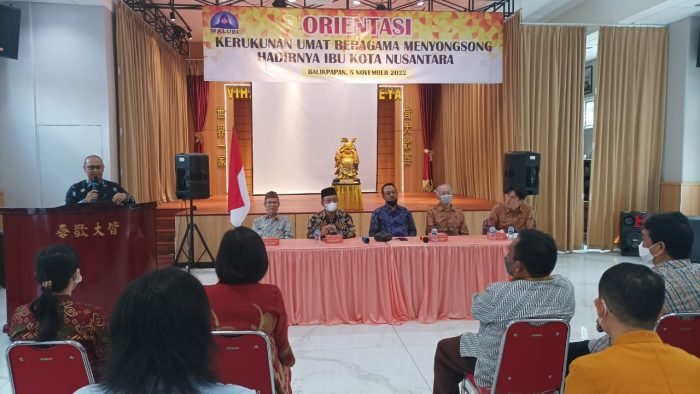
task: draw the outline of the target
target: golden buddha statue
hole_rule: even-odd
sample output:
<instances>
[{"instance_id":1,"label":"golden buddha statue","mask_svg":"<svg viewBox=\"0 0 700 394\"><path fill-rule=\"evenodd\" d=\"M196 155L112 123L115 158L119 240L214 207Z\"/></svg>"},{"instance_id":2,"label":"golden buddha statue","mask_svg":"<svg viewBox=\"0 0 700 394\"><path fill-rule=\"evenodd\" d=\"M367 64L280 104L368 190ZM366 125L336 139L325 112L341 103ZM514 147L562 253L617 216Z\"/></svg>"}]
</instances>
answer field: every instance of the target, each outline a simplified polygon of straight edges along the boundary
<instances>
[{"instance_id":1,"label":"golden buddha statue","mask_svg":"<svg viewBox=\"0 0 700 394\"><path fill-rule=\"evenodd\" d=\"M357 178L359 165L359 156L355 144L356 139L354 136L351 141L344 137L341 139L342 145L339 147L335 156L335 161L336 169L334 183L345 183L350 184L355 183L359 183L359 179Z\"/></svg>"}]
</instances>

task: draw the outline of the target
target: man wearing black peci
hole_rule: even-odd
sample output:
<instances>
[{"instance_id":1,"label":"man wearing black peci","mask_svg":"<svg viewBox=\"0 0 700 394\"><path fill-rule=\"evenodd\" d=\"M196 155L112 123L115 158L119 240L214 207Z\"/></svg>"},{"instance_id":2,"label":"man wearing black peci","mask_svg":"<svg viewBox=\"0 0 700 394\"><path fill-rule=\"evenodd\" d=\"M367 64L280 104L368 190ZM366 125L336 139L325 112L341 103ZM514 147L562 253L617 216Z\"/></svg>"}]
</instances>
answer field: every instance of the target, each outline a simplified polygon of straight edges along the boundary
<instances>
[{"instance_id":1,"label":"man wearing black peci","mask_svg":"<svg viewBox=\"0 0 700 394\"><path fill-rule=\"evenodd\" d=\"M72 204L83 203L106 202L110 201L117 205L130 204L136 203L134 198L123 189L119 184L103 179L104 164L101 158L96 155L90 155L85 159L83 168L88 178L72 185L67 191L65 201L66 205Z\"/></svg>"}]
</instances>

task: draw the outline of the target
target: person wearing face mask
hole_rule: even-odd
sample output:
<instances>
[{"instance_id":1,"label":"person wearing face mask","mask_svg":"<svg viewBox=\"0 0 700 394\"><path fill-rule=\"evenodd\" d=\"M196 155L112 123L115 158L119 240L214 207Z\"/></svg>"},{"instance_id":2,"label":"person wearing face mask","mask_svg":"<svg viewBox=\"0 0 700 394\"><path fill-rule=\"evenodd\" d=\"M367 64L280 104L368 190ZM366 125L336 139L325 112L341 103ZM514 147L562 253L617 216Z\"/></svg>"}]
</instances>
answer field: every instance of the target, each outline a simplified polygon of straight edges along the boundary
<instances>
[{"instance_id":1,"label":"person wearing face mask","mask_svg":"<svg viewBox=\"0 0 700 394\"><path fill-rule=\"evenodd\" d=\"M82 203L109 202L119 205L136 203L134 197L129 194L117 183L103 179L104 165L102 159L96 155L91 155L85 158L83 169L87 178L70 186L66 194L65 201L66 205Z\"/></svg>"},{"instance_id":2,"label":"person wearing face mask","mask_svg":"<svg viewBox=\"0 0 700 394\"><path fill-rule=\"evenodd\" d=\"M594 302L598 323L612 339L613 345L604 351L578 358L571 364L565 387L567 394L592 393L697 393L700 388L700 359L689 354L683 350L663 343L660 337L653 331L658 317L663 313L663 307L669 291L665 289L664 278L652 269L638 264L621 263L604 271L598 286L598 297Z\"/></svg>"},{"instance_id":3,"label":"person wearing face mask","mask_svg":"<svg viewBox=\"0 0 700 394\"><path fill-rule=\"evenodd\" d=\"M539 318L563 319L568 322L573 317L575 309L574 285L565 277L551 274L556 264L557 256L557 248L552 236L535 229L524 229L509 247L509 254L504 258L506 269L513 280L490 284L483 293L475 294L472 301L472 316L479 321L479 333L465 333L460 336L444 339L438 342L434 360L434 375L433 394L458 393L458 384L467 373L473 373L478 387L490 387L493 382L502 337L509 322L514 320Z\"/></svg>"},{"instance_id":4,"label":"person wearing face mask","mask_svg":"<svg viewBox=\"0 0 700 394\"><path fill-rule=\"evenodd\" d=\"M492 210L486 221L487 226L493 226L498 230L506 230L512 225L518 231L527 228L536 228L534 211L532 207L523 201L527 195L524 189L518 186L511 186L506 190L505 201L496 205Z\"/></svg>"},{"instance_id":5,"label":"person wearing face mask","mask_svg":"<svg viewBox=\"0 0 700 394\"><path fill-rule=\"evenodd\" d=\"M343 238L353 238L356 236L354 224L352 218L347 212L337 209L338 199L336 190L332 187L326 187L321 192L321 202L324 207L323 210L311 216L308 222L307 238L312 239L315 237L315 231L318 229L322 238L329 234L341 234Z\"/></svg>"},{"instance_id":6,"label":"person wearing face mask","mask_svg":"<svg viewBox=\"0 0 700 394\"><path fill-rule=\"evenodd\" d=\"M666 283L665 301L662 309L663 314L687 312L700 312L700 264L693 264L689 259L692 250L694 238L694 232L686 216L679 212L668 212L655 214L647 217L643 222L642 235L642 241L639 245L639 255L647 264L653 264L652 270L661 275ZM612 344L612 338L607 335L587 341L569 343L569 352L567 358L569 364L578 357L604 350Z\"/></svg>"},{"instance_id":7,"label":"person wearing face mask","mask_svg":"<svg viewBox=\"0 0 700 394\"><path fill-rule=\"evenodd\" d=\"M75 250L66 244L57 244L48 247L38 253L35 262L35 272L36 278L41 287L41 295L31 303L18 307L11 320L9 334L12 341L25 340L37 341L70 340L78 341L85 348L94 376L98 380L100 369L106 359L109 348L108 319L102 308L72 301L72 292L82 279L79 267L79 259Z\"/></svg>"},{"instance_id":8,"label":"person wearing face mask","mask_svg":"<svg viewBox=\"0 0 700 394\"><path fill-rule=\"evenodd\" d=\"M252 229L262 237L273 237L285 239L289 239L294 238L294 231L293 227L286 216L278 215L278 211L280 206L280 202L278 194L273 191L271 191L265 194L264 203L266 214L253 220Z\"/></svg>"},{"instance_id":9,"label":"person wearing face mask","mask_svg":"<svg viewBox=\"0 0 700 394\"><path fill-rule=\"evenodd\" d=\"M452 205L452 187L448 184L442 184L437 187L435 191L440 203L426 212L426 224L425 233L429 235L434 227L440 232L445 233L451 236L458 235L469 235L469 231L464 219L464 215L461 209L457 208Z\"/></svg>"},{"instance_id":10,"label":"person wearing face mask","mask_svg":"<svg viewBox=\"0 0 700 394\"><path fill-rule=\"evenodd\" d=\"M386 203L385 205L377 209L372 213L369 231L369 236L373 236L380 232L390 233L393 237L417 236L417 232L414 220L410 212L407 208L398 205L398 193L395 185L391 183L387 183L381 187L382 196Z\"/></svg>"}]
</instances>

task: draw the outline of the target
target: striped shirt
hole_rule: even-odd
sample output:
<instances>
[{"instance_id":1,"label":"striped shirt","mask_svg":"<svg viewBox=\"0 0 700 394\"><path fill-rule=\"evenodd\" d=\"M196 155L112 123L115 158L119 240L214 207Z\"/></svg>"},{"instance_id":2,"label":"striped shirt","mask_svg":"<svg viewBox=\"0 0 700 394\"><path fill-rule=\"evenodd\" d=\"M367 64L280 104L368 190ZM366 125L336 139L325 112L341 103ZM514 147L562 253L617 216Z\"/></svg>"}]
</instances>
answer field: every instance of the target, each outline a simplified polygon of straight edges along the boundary
<instances>
[{"instance_id":1,"label":"striped shirt","mask_svg":"<svg viewBox=\"0 0 700 394\"><path fill-rule=\"evenodd\" d=\"M700 312L700 264L694 264L688 259L681 259L677 260L670 260L654 266L652 269L663 277L665 282L665 301L661 314L692 312ZM611 344L611 338L605 334L604 336L590 340L589 345L589 349L591 353L599 352L608 348Z\"/></svg>"},{"instance_id":2,"label":"striped shirt","mask_svg":"<svg viewBox=\"0 0 700 394\"><path fill-rule=\"evenodd\" d=\"M574 314L575 306L574 288L572 283L565 277L558 275L552 275L552 279L539 281L523 280L518 280L510 282L497 282L490 285L483 293L475 294L473 298L472 313L474 319L480 322L479 333L463 333L460 340L460 356L465 357L473 357L477 359L474 373L476 382L481 387L490 387L493 381L502 338L508 323L515 320L542 318L555 318L570 321Z\"/></svg>"}]
</instances>

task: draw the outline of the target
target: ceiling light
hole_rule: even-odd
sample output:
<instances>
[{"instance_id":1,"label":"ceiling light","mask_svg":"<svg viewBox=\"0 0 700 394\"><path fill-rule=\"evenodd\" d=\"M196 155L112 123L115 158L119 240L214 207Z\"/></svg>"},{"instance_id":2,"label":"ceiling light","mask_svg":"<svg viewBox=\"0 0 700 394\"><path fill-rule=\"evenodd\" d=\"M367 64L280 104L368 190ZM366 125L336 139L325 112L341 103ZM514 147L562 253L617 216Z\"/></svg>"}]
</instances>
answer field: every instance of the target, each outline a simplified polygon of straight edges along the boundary
<instances>
[{"instance_id":1,"label":"ceiling light","mask_svg":"<svg viewBox=\"0 0 700 394\"><path fill-rule=\"evenodd\" d=\"M193 38L191 32L188 31L187 34L187 38L188 40L192 40Z\"/></svg>"},{"instance_id":2,"label":"ceiling light","mask_svg":"<svg viewBox=\"0 0 700 394\"><path fill-rule=\"evenodd\" d=\"M420 1L417 3L417 7L418 6L420 7L424 5L424 1Z\"/></svg>"},{"instance_id":3,"label":"ceiling light","mask_svg":"<svg viewBox=\"0 0 700 394\"><path fill-rule=\"evenodd\" d=\"M175 10L171 10L169 15L170 21L175 22L176 20L176 15L174 11Z\"/></svg>"},{"instance_id":4,"label":"ceiling light","mask_svg":"<svg viewBox=\"0 0 700 394\"><path fill-rule=\"evenodd\" d=\"M353 0L353 5L357 6L361 4L362 3L358 0Z\"/></svg>"}]
</instances>

